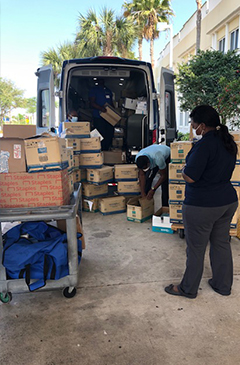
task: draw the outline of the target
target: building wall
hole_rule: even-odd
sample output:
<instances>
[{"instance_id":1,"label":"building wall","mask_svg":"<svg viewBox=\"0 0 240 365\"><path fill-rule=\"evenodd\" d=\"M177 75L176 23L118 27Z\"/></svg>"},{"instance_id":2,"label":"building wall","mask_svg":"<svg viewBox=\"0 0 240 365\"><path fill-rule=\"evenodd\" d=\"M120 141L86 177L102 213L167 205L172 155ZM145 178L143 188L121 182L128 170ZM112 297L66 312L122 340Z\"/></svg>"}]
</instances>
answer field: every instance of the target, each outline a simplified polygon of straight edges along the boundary
<instances>
[{"instance_id":1,"label":"building wall","mask_svg":"<svg viewBox=\"0 0 240 365\"><path fill-rule=\"evenodd\" d=\"M231 33L236 31L238 28L238 43L237 48L240 53L240 36L239 32L240 24L240 0L208 0L203 4L202 9L201 34L201 49L206 50L210 49L219 50L219 43L224 37L225 41L220 44L224 47L224 52L226 52L230 49L231 43ZM187 62L191 56L195 54L196 44L196 11L183 26L179 33L173 36L173 69L176 74L177 72L177 64ZM165 67L169 68L169 64L170 44L168 43L160 53L154 71L158 92L160 89L160 79L161 67ZM188 120L189 113L181 112L178 100L176 100L177 110L176 109L177 126L179 131L186 133L189 131L189 125Z\"/></svg>"}]
</instances>

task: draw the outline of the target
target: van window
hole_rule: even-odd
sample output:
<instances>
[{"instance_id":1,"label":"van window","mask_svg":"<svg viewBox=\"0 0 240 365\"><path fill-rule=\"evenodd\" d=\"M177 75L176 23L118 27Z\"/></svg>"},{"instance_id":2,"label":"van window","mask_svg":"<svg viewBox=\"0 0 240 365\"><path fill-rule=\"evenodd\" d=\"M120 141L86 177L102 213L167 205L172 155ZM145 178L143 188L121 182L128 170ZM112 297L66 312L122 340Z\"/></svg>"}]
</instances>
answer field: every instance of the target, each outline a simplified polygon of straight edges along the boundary
<instances>
[{"instance_id":1,"label":"van window","mask_svg":"<svg viewBox=\"0 0 240 365\"><path fill-rule=\"evenodd\" d=\"M45 89L47 90L41 90L39 113L40 111L40 123L39 127L49 127L50 110L49 99L49 89Z\"/></svg>"}]
</instances>

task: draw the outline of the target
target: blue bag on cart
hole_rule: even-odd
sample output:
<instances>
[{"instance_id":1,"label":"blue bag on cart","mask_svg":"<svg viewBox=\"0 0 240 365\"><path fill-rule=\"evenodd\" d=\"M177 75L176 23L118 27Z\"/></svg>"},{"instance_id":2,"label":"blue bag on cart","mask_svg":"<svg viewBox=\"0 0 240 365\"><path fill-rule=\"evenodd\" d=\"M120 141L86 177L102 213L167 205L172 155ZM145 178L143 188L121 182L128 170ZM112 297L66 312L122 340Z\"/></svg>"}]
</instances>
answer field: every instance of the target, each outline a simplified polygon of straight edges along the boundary
<instances>
[{"instance_id":1,"label":"blue bag on cart","mask_svg":"<svg viewBox=\"0 0 240 365\"><path fill-rule=\"evenodd\" d=\"M65 276L69 275L67 234L55 227L49 225L44 222L25 222L14 227L8 231L3 236L3 258L2 263L6 270L7 277L10 279L16 279L25 278L26 284L28 285L29 291L33 291L46 285L46 280L57 280ZM80 264L82 253L82 242L81 240L82 234L77 233L77 241L78 263ZM38 279L33 282L31 284L31 279Z\"/></svg>"}]
</instances>

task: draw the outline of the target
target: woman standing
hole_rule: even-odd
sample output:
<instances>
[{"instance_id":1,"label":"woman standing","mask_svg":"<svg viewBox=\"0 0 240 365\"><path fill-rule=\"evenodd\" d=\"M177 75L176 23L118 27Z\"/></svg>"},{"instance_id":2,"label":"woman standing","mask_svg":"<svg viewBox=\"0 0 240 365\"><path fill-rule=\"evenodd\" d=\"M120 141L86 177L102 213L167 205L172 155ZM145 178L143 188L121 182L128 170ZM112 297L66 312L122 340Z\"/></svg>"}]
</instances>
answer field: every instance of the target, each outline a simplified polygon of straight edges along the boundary
<instances>
[{"instance_id":1,"label":"woman standing","mask_svg":"<svg viewBox=\"0 0 240 365\"><path fill-rule=\"evenodd\" d=\"M190 113L191 124L197 138L202 137L193 147L186 158L186 164L183 170L183 177L186 182L185 198L183 206L183 221L187 245L187 254L186 269L180 285L169 285L164 290L169 294L183 296L190 298L196 298L203 271L205 252L209 240L210 242L210 260L212 271L212 277L208 282L214 291L222 295L230 295L233 278L233 266L231 248L229 240L230 223L238 205L237 194L230 181L236 162L237 146L229 132L227 127L221 124L218 114L215 109L208 105L199 105Z\"/></svg>"}]
</instances>

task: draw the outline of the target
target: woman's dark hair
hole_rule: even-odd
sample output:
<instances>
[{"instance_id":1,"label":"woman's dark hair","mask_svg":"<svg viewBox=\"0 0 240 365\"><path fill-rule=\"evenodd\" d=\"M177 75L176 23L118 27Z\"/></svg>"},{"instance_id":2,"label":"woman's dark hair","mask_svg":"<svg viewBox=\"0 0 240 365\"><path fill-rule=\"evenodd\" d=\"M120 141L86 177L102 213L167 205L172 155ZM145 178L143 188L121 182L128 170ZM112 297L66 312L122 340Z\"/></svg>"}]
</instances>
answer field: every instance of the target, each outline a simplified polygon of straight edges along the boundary
<instances>
[{"instance_id":1,"label":"woman's dark hair","mask_svg":"<svg viewBox=\"0 0 240 365\"><path fill-rule=\"evenodd\" d=\"M236 156L237 154L238 149L236 143L235 143L232 135L228 132L228 127L220 123L220 120L218 112L212 107L209 105L199 105L193 109L190 115L190 117L193 121L194 122L198 124L204 123L206 126L211 127L216 129L216 133L221 139L227 151L232 154Z\"/></svg>"},{"instance_id":2,"label":"woman's dark hair","mask_svg":"<svg viewBox=\"0 0 240 365\"><path fill-rule=\"evenodd\" d=\"M149 160L147 156L143 155L141 156L139 156L136 161L136 164L139 169L143 169L146 168L149 162Z\"/></svg>"}]
</instances>

